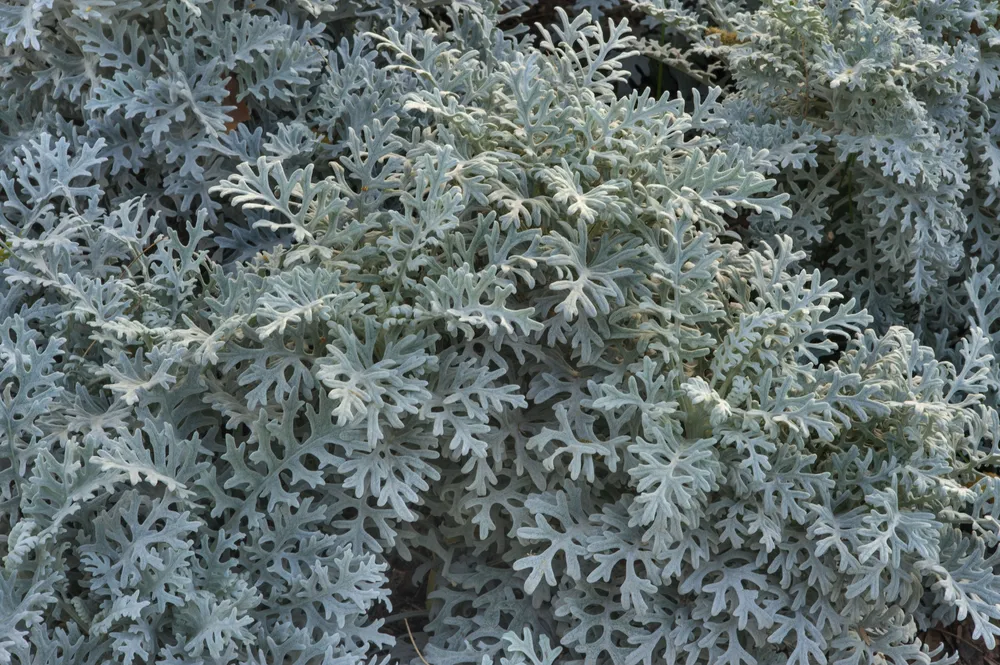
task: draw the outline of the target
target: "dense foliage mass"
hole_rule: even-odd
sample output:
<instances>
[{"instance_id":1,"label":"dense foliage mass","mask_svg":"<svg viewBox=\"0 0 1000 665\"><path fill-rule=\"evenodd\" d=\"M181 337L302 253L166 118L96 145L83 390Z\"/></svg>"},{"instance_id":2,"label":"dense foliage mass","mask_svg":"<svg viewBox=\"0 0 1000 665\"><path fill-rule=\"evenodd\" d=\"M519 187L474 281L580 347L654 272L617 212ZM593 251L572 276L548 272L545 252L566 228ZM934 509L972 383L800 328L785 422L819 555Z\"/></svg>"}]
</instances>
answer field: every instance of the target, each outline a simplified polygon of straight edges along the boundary
<instances>
[{"instance_id":1,"label":"dense foliage mass","mask_svg":"<svg viewBox=\"0 0 1000 665\"><path fill-rule=\"evenodd\" d=\"M967 620L990 648L999 634L1000 418L991 404L997 376L989 333L975 316L943 360L911 330L871 316L808 261L798 229L822 223L803 211L793 168L738 137L752 125L718 89L683 99L643 91L619 95L639 46L626 23L596 23L586 11L525 32L516 3L464 0L441 3L234 2L229 0L27 0L1 5L0 228L4 247L0 323L0 663L325 664L404 662L554 665L951 663L955 658L924 645L920 630ZM428 582L427 615L414 639L399 639L394 571ZM730 228L746 216L786 233L742 243ZM819 21L802 2L784 6L789 20ZM686 8L645 8L677 26ZM866 4L844 14L861 22Z\"/></svg>"},{"instance_id":2,"label":"dense foliage mass","mask_svg":"<svg viewBox=\"0 0 1000 665\"><path fill-rule=\"evenodd\" d=\"M789 194L793 215L775 224L770 218L750 218L752 236L765 240L773 233L788 234L867 308L880 331L903 322L942 353L951 350L970 319L993 337L995 349L1000 351L1000 313L996 299L1000 277L993 272L1000 250L996 220L1000 207L1000 5L978 0L807 0L765 0L761 2L699 2L687 7L666 0L635 0L670 37L687 47L669 54L649 50L686 71L698 70L701 80L728 82L720 135L727 149L748 148L760 154L752 167L777 179L779 190Z\"/></svg>"}]
</instances>

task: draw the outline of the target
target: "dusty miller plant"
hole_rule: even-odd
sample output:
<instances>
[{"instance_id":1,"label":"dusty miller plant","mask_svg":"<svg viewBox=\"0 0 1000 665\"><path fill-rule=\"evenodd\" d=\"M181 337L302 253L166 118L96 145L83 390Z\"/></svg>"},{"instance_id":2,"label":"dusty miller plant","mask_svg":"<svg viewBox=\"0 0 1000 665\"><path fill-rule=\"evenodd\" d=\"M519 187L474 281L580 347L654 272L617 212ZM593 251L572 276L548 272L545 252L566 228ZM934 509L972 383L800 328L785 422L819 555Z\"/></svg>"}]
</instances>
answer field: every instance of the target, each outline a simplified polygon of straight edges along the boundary
<instances>
[{"instance_id":1,"label":"dusty miller plant","mask_svg":"<svg viewBox=\"0 0 1000 665\"><path fill-rule=\"evenodd\" d=\"M995 222L1000 181L1000 153L997 148L997 92L1000 80L1000 15L994 3L963 0L940 2L769 0L759 3L700 1L690 7L662 0L642 0L634 3L689 48L675 57L660 47L661 60L689 69L693 53L712 59L714 70L700 72L704 81L726 79L730 84L720 136L728 147L767 150L755 167L777 179L795 214L779 223L757 216L749 217L751 236L765 239L775 232L788 234L866 307L880 329L902 323L943 352L951 348L971 321L995 338L999 332L995 296L999 285L993 267L1000 253Z\"/></svg>"},{"instance_id":2,"label":"dusty miller plant","mask_svg":"<svg viewBox=\"0 0 1000 665\"><path fill-rule=\"evenodd\" d=\"M526 35L510 26L509 6L458 1L429 15L402 10L374 31L363 20L326 54L316 84L324 97L320 141L290 120L265 131L242 124L245 158L208 189L254 252L241 258L220 245L208 204L177 210L168 224L154 196L121 196L101 139L57 124L28 133L1 168L0 224L6 244L0 304L0 663L328 664L419 660L408 643L394 639L389 569L404 566L418 579L434 574L428 620L416 641L432 664L806 663L954 662L920 642L919 629L971 619L977 639L992 647L999 632L997 414L983 399L993 386L993 354L984 332L973 326L952 361L940 361L905 328L871 331L871 318L805 262L788 235L750 249L735 241L727 225L746 212L786 222L788 196L756 170L758 152L719 149L726 122L717 91L685 100L613 93L636 46L626 24L595 24L586 13Z\"/></svg>"},{"instance_id":3,"label":"dusty miller plant","mask_svg":"<svg viewBox=\"0 0 1000 665\"><path fill-rule=\"evenodd\" d=\"M208 191L240 164L265 152L294 161L298 150L309 150L321 171L343 137L343 127L368 125L378 112L369 94L352 89L355 82L335 76L327 67L328 52L357 30L378 29L393 18L406 26L415 19L418 8L435 0L399 3L388 0L300 0L268 3L249 0L15 0L0 3L0 164L22 159L21 150L48 133L54 145L33 149L65 154L71 168L94 169L103 201L115 206L144 196L146 208L181 228L194 210L205 210L213 242L227 250L226 260L246 258L275 241L274 235L246 233L246 216L226 208ZM0 195L10 204L17 200L10 180L0 181Z\"/></svg>"}]
</instances>

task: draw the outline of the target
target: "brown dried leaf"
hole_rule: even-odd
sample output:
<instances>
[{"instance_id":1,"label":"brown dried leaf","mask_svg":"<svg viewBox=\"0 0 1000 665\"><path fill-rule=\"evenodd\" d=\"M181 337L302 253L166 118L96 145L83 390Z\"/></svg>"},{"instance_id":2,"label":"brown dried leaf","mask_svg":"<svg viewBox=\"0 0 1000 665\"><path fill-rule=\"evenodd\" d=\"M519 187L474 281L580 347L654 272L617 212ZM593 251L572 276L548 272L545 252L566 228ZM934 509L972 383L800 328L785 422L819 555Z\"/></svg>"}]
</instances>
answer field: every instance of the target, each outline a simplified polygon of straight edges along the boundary
<instances>
[{"instance_id":1,"label":"brown dried leaf","mask_svg":"<svg viewBox=\"0 0 1000 665\"><path fill-rule=\"evenodd\" d=\"M246 98L240 101L237 100L240 92L238 82L235 76L230 75L226 83L226 89L228 94L224 102L225 106L236 107L227 113L232 119L226 123L226 131L230 132L234 130L242 123L247 122L250 118L250 109L246 102Z\"/></svg>"}]
</instances>

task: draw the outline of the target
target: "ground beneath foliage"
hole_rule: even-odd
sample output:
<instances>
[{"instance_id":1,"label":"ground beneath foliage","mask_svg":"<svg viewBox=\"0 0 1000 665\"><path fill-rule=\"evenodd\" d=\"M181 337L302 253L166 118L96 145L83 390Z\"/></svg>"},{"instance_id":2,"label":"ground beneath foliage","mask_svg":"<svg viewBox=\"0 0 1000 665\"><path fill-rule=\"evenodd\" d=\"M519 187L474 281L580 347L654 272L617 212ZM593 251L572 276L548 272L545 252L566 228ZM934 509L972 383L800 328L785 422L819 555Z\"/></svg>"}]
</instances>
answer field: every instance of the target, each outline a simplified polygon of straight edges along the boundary
<instances>
[{"instance_id":1,"label":"ground beneath foliage","mask_svg":"<svg viewBox=\"0 0 1000 665\"><path fill-rule=\"evenodd\" d=\"M970 621L966 621L946 628L937 628L929 630L921 636L927 645L933 648L943 644L946 652L958 654L958 665L1000 665L1000 645L990 651L980 639L973 639L974 626Z\"/></svg>"},{"instance_id":2,"label":"ground beneath foliage","mask_svg":"<svg viewBox=\"0 0 1000 665\"><path fill-rule=\"evenodd\" d=\"M398 640L408 640L407 623L412 633L421 633L428 620L427 593L427 582L426 578L417 585L413 579L413 571L409 565L393 566L388 573L388 585L392 607L391 611L384 605L376 604L369 613L370 619L385 619L383 632L393 635Z\"/></svg>"}]
</instances>

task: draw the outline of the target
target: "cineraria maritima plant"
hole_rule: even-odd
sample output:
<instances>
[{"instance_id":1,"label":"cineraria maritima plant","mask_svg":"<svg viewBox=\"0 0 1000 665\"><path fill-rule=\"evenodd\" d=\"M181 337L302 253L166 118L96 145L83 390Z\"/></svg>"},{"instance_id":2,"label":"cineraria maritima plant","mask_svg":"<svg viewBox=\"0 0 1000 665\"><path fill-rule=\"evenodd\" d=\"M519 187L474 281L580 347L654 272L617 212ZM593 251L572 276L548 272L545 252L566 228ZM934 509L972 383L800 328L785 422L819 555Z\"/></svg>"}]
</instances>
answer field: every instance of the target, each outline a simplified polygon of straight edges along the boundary
<instances>
[{"instance_id":1,"label":"cineraria maritima plant","mask_svg":"<svg viewBox=\"0 0 1000 665\"><path fill-rule=\"evenodd\" d=\"M225 51L177 15L244 17L224 23L240 33L258 15L292 23L300 5L330 19L322 59L305 86L316 96L272 108L266 98L240 123L218 107L220 142L239 146L209 173L175 170L156 145L183 140L199 99L167 95L182 110L133 118L151 151L137 169L162 174L140 193L116 176L102 117L48 106L11 138L0 174L0 228L6 245L0 308L0 663L327 664L387 662L619 665L667 663L951 663L955 659L922 643L920 630L967 620L988 647L999 635L997 412L983 399L995 386L990 340L973 325L952 361L940 361L904 327L874 333L870 316L817 271L801 270L805 255L784 235L750 249L736 242L728 226L741 213L788 220L788 196L756 170L762 155L719 146L727 121L716 91L686 100L614 92L636 47L627 25L564 16L532 36L516 28L517 7L478 0L366 19L329 3L241 7L221 2L147 4L151 41ZM59 80L60 72L83 70L78 102L114 85L81 49L53 60L52 71L31 65L54 28L47 11L69 16L76 4L41 1L0 14L37 17L39 39L9 39L0 87ZM393 570L434 581L416 643L400 639L389 576ZM166 192L172 177L206 191L191 199ZM123 4L94 6L114 28Z\"/></svg>"},{"instance_id":2,"label":"cineraria maritima plant","mask_svg":"<svg viewBox=\"0 0 1000 665\"><path fill-rule=\"evenodd\" d=\"M689 7L667 0L629 0L648 14L664 34L679 38L688 48L669 51L652 43L647 52L684 70L698 69L691 60L699 58L712 63L711 71L698 71L703 81L725 78L731 85L720 114L727 120L718 134L726 148L760 151L753 167L777 179L794 214L776 223L772 218L750 216L751 236L765 240L775 233L786 234L868 309L879 329L903 323L944 353L953 347L970 320L993 336L995 349L1000 349L1000 315L995 301L1000 282L992 267L1000 257L1000 241L996 229L1000 184L1000 150L997 146L1000 79L1000 8L994 3L975 0L936 1L826 0L700 1Z\"/></svg>"}]
</instances>

